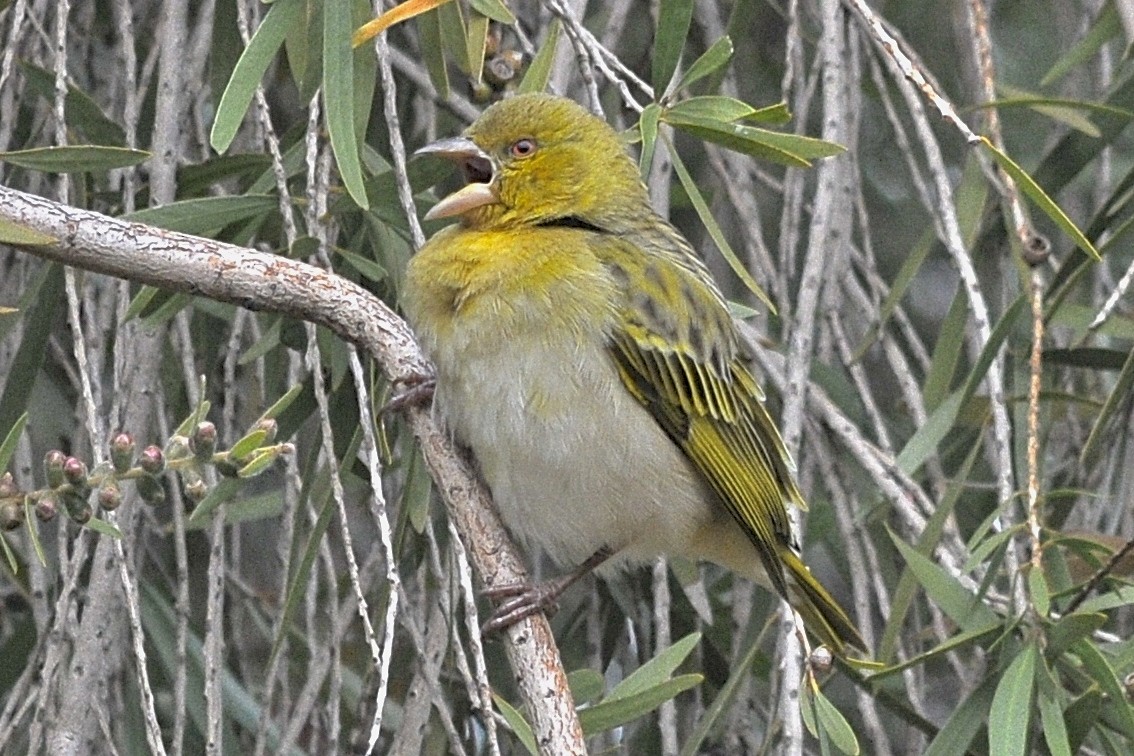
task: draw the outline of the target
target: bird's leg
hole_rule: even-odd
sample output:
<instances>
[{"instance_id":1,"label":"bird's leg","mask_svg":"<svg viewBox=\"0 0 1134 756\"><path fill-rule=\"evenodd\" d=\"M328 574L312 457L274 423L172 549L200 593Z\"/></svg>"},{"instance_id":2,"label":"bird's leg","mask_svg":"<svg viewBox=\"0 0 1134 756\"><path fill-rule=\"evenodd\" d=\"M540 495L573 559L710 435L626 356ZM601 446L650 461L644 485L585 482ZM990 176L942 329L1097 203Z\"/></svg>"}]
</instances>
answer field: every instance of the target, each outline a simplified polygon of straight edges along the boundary
<instances>
[{"instance_id":1,"label":"bird's leg","mask_svg":"<svg viewBox=\"0 0 1134 756\"><path fill-rule=\"evenodd\" d=\"M482 635L500 631L538 612L553 613L558 609L557 599L565 590L609 559L615 553L612 549L604 546L568 574L541 583L523 582L486 588L484 594L494 600L506 599L496 609L482 627Z\"/></svg>"},{"instance_id":2,"label":"bird's leg","mask_svg":"<svg viewBox=\"0 0 1134 756\"><path fill-rule=\"evenodd\" d=\"M421 374L412 376L406 379L401 380L396 383L397 394L381 408L378 414L380 418L387 413L400 411L406 407L423 404L432 399L436 386L436 378L432 375Z\"/></svg>"}]
</instances>

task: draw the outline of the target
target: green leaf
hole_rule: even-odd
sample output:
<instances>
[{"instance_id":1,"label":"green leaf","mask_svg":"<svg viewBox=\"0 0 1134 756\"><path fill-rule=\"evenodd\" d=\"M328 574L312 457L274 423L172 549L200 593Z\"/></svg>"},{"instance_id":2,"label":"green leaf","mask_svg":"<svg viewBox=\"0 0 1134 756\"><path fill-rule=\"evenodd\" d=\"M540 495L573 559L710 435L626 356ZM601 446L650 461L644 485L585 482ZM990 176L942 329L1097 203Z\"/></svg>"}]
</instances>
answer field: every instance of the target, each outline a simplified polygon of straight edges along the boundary
<instances>
[{"instance_id":1,"label":"green leaf","mask_svg":"<svg viewBox=\"0 0 1134 756\"><path fill-rule=\"evenodd\" d=\"M998 683L989 714L988 728L990 753L1000 756L1024 756L1027 752L1033 712L1032 707L1036 678L1037 648L1030 642L1013 660Z\"/></svg>"},{"instance_id":2,"label":"green leaf","mask_svg":"<svg viewBox=\"0 0 1134 756\"><path fill-rule=\"evenodd\" d=\"M562 23L557 19L551 24L544 42L532 60L517 88L518 93L543 92L547 87L555 58L559 40L562 32Z\"/></svg>"},{"instance_id":3,"label":"green leaf","mask_svg":"<svg viewBox=\"0 0 1134 756\"><path fill-rule=\"evenodd\" d=\"M989 676L950 714L948 720L933 739L923 756L955 756L968 753L968 748L983 724L996 690L996 677Z\"/></svg>"},{"instance_id":4,"label":"green leaf","mask_svg":"<svg viewBox=\"0 0 1134 756\"><path fill-rule=\"evenodd\" d=\"M15 450L21 434L26 426L29 413L25 412L16 419L16 420L6 433L3 442L0 442L0 477L4 474L7 469Z\"/></svg>"},{"instance_id":5,"label":"green leaf","mask_svg":"<svg viewBox=\"0 0 1134 756\"><path fill-rule=\"evenodd\" d=\"M852 756L857 756L860 752L859 744L852 728L843 715L839 711L820 690L816 689L813 696L819 728L827 734L833 744L841 751Z\"/></svg>"},{"instance_id":6,"label":"green leaf","mask_svg":"<svg viewBox=\"0 0 1134 756\"><path fill-rule=\"evenodd\" d=\"M324 84L323 97L328 134L343 183L351 197L360 208L365 209L369 207L364 183L355 122L355 97L354 54L351 42L353 20L352 3L332 0L323 4L324 22L323 50Z\"/></svg>"},{"instance_id":7,"label":"green leaf","mask_svg":"<svg viewBox=\"0 0 1134 756\"><path fill-rule=\"evenodd\" d=\"M265 430L261 429L256 429L249 432L235 443L228 452L230 457L234 460L242 460L258 449L264 442L267 435Z\"/></svg>"},{"instance_id":8,"label":"green leaf","mask_svg":"<svg viewBox=\"0 0 1134 756\"><path fill-rule=\"evenodd\" d=\"M1085 612L1081 610L1061 618L1050 627L1046 633L1047 645L1046 653L1053 659L1059 656L1081 639L1086 637L1093 633L1104 625L1107 619L1106 615L1100 612Z\"/></svg>"},{"instance_id":9,"label":"green leaf","mask_svg":"<svg viewBox=\"0 0 1134 756\"><path fill-rule=\"evenodd\" d=\"M1043 728L1045 741L1052 756L1072 756L1066 724L1059 701L1048 695L1041 693L1038 698L1039 709Z\"/></svg>"},{"instance_id":10,"label":"green leaf","mask_svg":"<svg viewBox=\"0 0 1134 756\"><path fill-rule=\"evenodd\" d=\"M470 6L480 14L500 23L507 25L514 25L516 22L516 18L508 8L499 0L470 0Z\"/></svg>"},{"instance_id":11,"label":"green leaf","mask_svg":"<svg viewBox=\"0 0 1134 756\"><path fill-rule=\"evenodd\" d=\"M652 83L656 98L660 98L676 71L688 34L692 18L693 0L660 0L652 61Z\"/></svg>"},{"instance_id":12,"label":"green leaf","mask_svg":"<svg viewBox=\"0 0 1134 756\"><path fill-rule=\"evenodd\" d=\"M594 702L600 699L605 688L605 681L603 675L596 670L589 668L583 668L571 672L567 675L568 683L573 698L577 706L583 704Z\"/></svg>"},{"instance_id":13,"label":"green leaf","mask_svg":"<svg viewBox=\"0 0 1134 756\"><path fill-rule=\"evenodd\" d=\"M1113 709L1115 716L1115 726L1119 728L1127 738L1134 738L1134 712L1127 703L1125 691L1119 680L1113 667L1103 654L1095 647L1091 640L1084 638L1074 644L1073 651L1082 663L1083 669L1093 678L1116 705Z\"/></svg>"},{"instance_id":14,"label":"green leaf","mask_svg":"<svg viewBox=\"0 0 1134 756\"><path fill-rule=\"evenodd\" d=\"M451 88L444 56L444 49L441 32L441 23L440 14L437 9L433 9L419 16L418 26L420 41L421 53L432 83L442 101L447 100L451 93Z\"/></svg>"},{"instance_id":15,"label":"green leaf","mask_svg":"<svg viewBox=\"0 0 1134 756\"><path fill-rule=\"evenodd\" d=\"M695 647L701 638L700 632L694 632L675 642L621 681L605 698L606 703L638 694L667 680Z\"/></svg>"},{"instance_id":16,"label":"green leaf","mask_svg":"<svg viewBox=\"0 0 1134 756\"><path fill-rule=\"evenodd\" d=\"M665 109L667 122L672 118L680 119L705 119L718 122L731 122L750 117L756 113L756 109L744 102L731 97L715 95L709 95L688 98Z\"/></svg>"},{"instance_id":17,"label":"green leaf","mask_svg":"<svg viewBox=\"0 0 1134 756\"><path fill-rule=\"evenodd\" d=\"M712 214L698 187L689 173L674 146L668 139L663 139L665 143L682 186L698 214L707 231L738 278L755 296L767 306L772 313L776 313L776 308L768 296L755 280L728 242Z\"/></svg>"},{"instance_id":18,"label":"green leaf","mask_svg":"<svg viewBox=\"0 0 1134 756\"><path fill-rule=\"evenodd\" d=\"M964 630L976 630L1001 621L995 612L978 600L976 596L942 568L917 551L888 529L891 538L930 599L947 615Z\"/></svg>"},{"instance_id":19,"label":"green leaf","mask_svg":"<svg viewBox=\"0 0 1134 756\"><path fill-rule=\"evenodd\" d=\"M122 535L121 531L115 526L109 522L96 517L93 517L83 526L103 535L114 538L121 539Z\"/></svg>"},{"instance_id":20,"label":"green leaf","mask_svg":"<svg viewBox=\"0 0 1134 756\"><path fill-rule=\"evenodd\" d=\"M25 314L20 320L11 319L11 323L24 322L23 334L16 353L10 360L0 396L0 430L14 427L18 418L27 411L33 387L37 385L37 377L49 351L48 346L56 320L62 311L65 300L63 266L53 263L42 267L40 272L27 284L19 303L19 309ZM6 331L9 326L4 326L0 331Z\"/></svg>"},{"instance_id":21,"label":"green leaf","mask_svg":"<svg viewBox=\"0 0 1134 756\"><path fill-rule=\"evenodd\" d=\"M645 181L652 167L658 132L658 120L661 112L658 104L652 103L644 108L639 120L639 129L642 141L642 147L639 161L640 165L640 173Z\"/></svg>"},{"instance_id":22,"label":"green leaf","mask_svg":"<svg viewBox=\"0 0 1134 756\"><path fill-rule=\"evenodd\" d=\"M141 150L118 147L91 145L73 145L58 147L47 147L5 152L0 152L0 162L6 162L27 169L51 173L97 173L137 165L151 158L151 153Z\"/></svg>"},{"instance_id":23,"label":"green leaf","mask_svg":"<svg viewBox=\"0 0 1134 756\"><path fill-rule=\"evenodd\" d=\"M638 693L613 700L606 700L594 706L579 711L579 717L584 733L589 736L615 728L653 711L664 702L672 699L682 692L698 685L704 680L701 674L686 674L668 680Z\"/></svg>"},{"instance_id":24,"label":"green leaf","mask_svg":"<svg viewBox=\"0 0 1134 756\"><path fill-rule=\"evenodd\" d=\"M125 215L122 219L194 235L211 235L234 223L240 223L278 211L280 201L275 195L260 194L205 197L177 201L158 207L144 209Z\"/></svg>"},{"instance_id":25,"label":"green leaf","mask_svg":"<svg viewBox=\"0 0 1134 756\"><path fill-rule=\"evenodd\" d=\"M466 27L465 48L468 66L474 83L479 85L482 81L485 57L486 53L490 19L477 13L473 13L469 19Z\"/></svg>"},{"instance_id":26,"label":"green leaf","mask_svg":"<svg viewBox=\"0 0 1134 756\"><path fill-rule=\"evenodd\" d=\"M501 714L523 745L532 756L538 756L539 752L533 730L521 712L496 693L492 693L493 700Z\"/></svg>"},{"instance_id":27,"label":"green leaf","mask_svg":"<svg viewBox=\"0 0 1134 756\"><path fill-rule=\"evenodd\" d=\"M1028 582L1029 595L1037 613L1041 617L1047 617L1050 611L1050 590L1048 586L1042 569L1038 569L1034 567L1028 573L1027 583Z\"/></svg>"},{"instance_id":28,"label":"green leaf","mask_svg":"<svg viewBox=\"0 0 1134 756\"><path fill-rule=\"evenodd\" d=\"M898 455L897 463L906 472L912 474L936 451L936 447L954 425L960 410L973 395L986 373L1000 347L1018 318L1025 311L1026 299L1021 294L1009 307L994 328L961 389L942 402L921 427L911 437Z\"/></svg>"},{"instance_id":29,"label":"green leaf","mask_svg":"<svg viewBox=\"0 0 1134 756\"><path fill-rule=\"evenodd\" d=\"M1129 399L1131 390L1134 385L1134 349L1131 350L1116 379L1113 388L1107 397L1084 443L1079 457L1080 463L1085 465L1093 457L1096 447L1109 437L1107 430L1113 417L1121 406Z\"/></svg>"},{"instance_id":30,"label":"green leaf","mask_svg":"<svg viewBox=\"0 0 1134 756\"><path fill-rule=\"evenodd\" d=\"M1114 3L1105 3L1098 17L1085 35L1057 60L1042 78L1040 82L1040 87L1047 87L1086 63L1097 54L1102 47L1111 40L1120 35L1122 28L1120 19Z\"/></svg>"},{"instance_id":31,"label":"green leaf","mask_svg":"<svg viewBox=\"0 0 1134 756\"><path fill-rule=\"evenodd\" d=\"M122 147L126 146L126 138L123 128L106 115L96 100L73 85L68 84L64 105L65 111L64 120L68 127L81 130L89 141L95 144ZM55 93L55 73L26 61L20 61L20 67L26 81L28 90L37 93L47 101L54 103Z\"/></svg>"},{"instance_id":32,"label":"green leaf","mask_svg":"<svg viewBox=\"0 0 1134 756\"><path fill-rule=\"evenodd\" d=\"M791 167L810 168L812 160L836 155L846 151L844 146L818 139L768 130L736 123L722 122L708 118L667 111L663 114L663 120L688 133L738 152L765 159Z\"/></svg>"},{"instance_id":33,"label":"green leaf","mask_svg":"<svg viewBox=\"0 0 1134 756\"><path fill-rule=\"evenodd\" d=\"M247 464L240 468L237 474L239 478L244 479L257 476L273 464L279 455L278 451L274 449L267 449L255 455Z\"/></svg>"},{"instance_id":34,"label":"green leaf","mask_svg":"<svg viewBox=\"0 0 1134 756\"><path fill-rule=\"evenodd\" d=\"M238 61L218 106L210 136L210 143L217 152L227 151L238 130L258 85L289 31L294 25L301 22L305 5L303 0L278 0L273 3ZM332 2L331 5L346 5Z\"/></svg>"},{"instance_id":35,"label":"green leaf","mask_svg":"<svg viewBox=\"0 0 1134 756\"><path fill-rule=\"evenodd\" d=\"M726 35L717 40L700 56L689 67L673 88L673 92L678 92L718 70L727 63L733 54L734 48L731 39Z\"/></svg>"},{"instance_id":36,"label":"green leaf","mask_svg":"<svg viewBox=\"0 0 1134 756\"><path fill-rule=\"evenodd\" d=\"M52 244L58 242L56 238L16 223L8 219L0 218L0 244L7 244L17 246L35 246Z\"/></svg>"},{"instance_id":37,"label":"green leaf","mask_svg":"<svg viewBox=\"0 0 1134 756\"><path fill-rule=\"evenodd\" d=\"M204 499L199 502L186 521L186 527L192 529L201 529L207 525L212 514L221 504L232 499L240 491L244 484L239 480L231 478L223 478L211 489Z\"/></svg>"},{"instance_id":38,"label":"green leaf","mask_svg":"<svg viewBox=\"0 0 1134 756\"><path fill-rule=\"evenodd\" d=\"M1063 211L1043 190L1035 180L1006 154L999 150L986 138L982 137L980 142L1005 172L1012 177L1023 192L1036 206L1065 232L1077 246L1097 260L1101 260L1101 256L1094 246Z\"/></svg>"}]
</instances>

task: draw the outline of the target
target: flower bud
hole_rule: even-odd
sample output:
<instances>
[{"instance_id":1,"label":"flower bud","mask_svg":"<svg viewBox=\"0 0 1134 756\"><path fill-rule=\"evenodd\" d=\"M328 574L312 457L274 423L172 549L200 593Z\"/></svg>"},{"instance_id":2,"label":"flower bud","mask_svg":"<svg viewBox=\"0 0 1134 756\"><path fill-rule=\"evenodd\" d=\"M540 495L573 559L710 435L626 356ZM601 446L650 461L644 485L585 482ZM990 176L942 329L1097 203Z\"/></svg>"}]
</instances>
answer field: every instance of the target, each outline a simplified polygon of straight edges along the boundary
<instances>
[{"instance_id":1,"label":"flower bud","mask_svg":"<svg viewBox=\"0 0 1134 756\"><path fill-rule=\"evenodd\" d=\"M68 457L58 450L51 450L45 455L44 462L44 469L46 481L49 488L57 488L61 486L65 483L66 479L64 475L64 465Z\"/></svg>"},{"instance_id":2,"label":"flower bud","mask_svg":"<svg viewBox=\"0 0 1134 756\"><path fill-rule=\"evenodd\" d=\"M9 498L19 496L21 492L14 482L14 478L10 472L6 472L0 476L0 499Z\"/></svg>"},{"instance_id":3,"label":"flower bud","mask_svg":"<svg viewBox=\"0 0 1134 756\"><path fill-rule=\"evenodd\" d=\"M23 509L17 501L13 500L9 500L0 505L0 529L6 531L10 531L19 527L23 522Z\"/></svg>"},{"instance_id":4,"label":"flower bud","mask_svg":"<svg viewBox=\"0 0 1134 756\"><path fill-rule=\"evenodd\" d=\"M77 487L85 486L88 482L87 477L88 472L85 463L81 460L75 457L67 457L63 465L63 474L68 482Z\"/></svg>"},{"instance_id":5,"label":"flower bud","mask_svg":"<svg viewBox=\"0 0 1134 756\"><path fill-rule=\"evenodd\" d=\"M122 504L122 493L120 488L116 481L109 479L98 489L98 503L101 508L108 511L114 511Z\"/></svg>"},{"instance_id":6,"label":"flower bud","mask_svg":"<svg viewBox=\"0 0 1134 756\"><path fill-rule=\"evenodd\" d=\"M209 492L207 484L199 478L186 484L185 489L186 496L194 503L198 503L204 499Z\"/></svg>"},{"instance_id":7,"label":"flower bud","mask_svg":"<svg viewBox=\"0 0 1134 756\"><path fill-rule=\"evenodd\" d=\"M253 430L263 431L265 435L262 444L266 445L274 442L278 431L278 424L276 420L272 418L266 418L259 421L255 426Z\"/></svg>"},{"instance_id":8,"label":"flower bud","mask_svg":"<svg viewBox=\"0 0 1134 756\"><path fill-rule=\"evenodd\" d=\"M194 434L190 440L190 446L194 454L199 461L206 462L210 461L216 449L217 437L217 430L215 425L207 420L197 424Z\"/></svg>"},{"instance_id":9,"label":"flower bud","mask_svg":"<svg viewBox=\"0 0 1134 756\"><path fill-rule=\"evenodd\" d=\"M171 460L175 460L185 458L191 454L190 441L187 437L180 435L175 435L170 440L166 448L166 455Z\"/></svg>"},{"instance_id":10,"label":"flower bud","mask_svg":"<svg viewBox=\"0 0 1134 756\"><path fill-rule=\"evenodd\" d=\"M165 457L161 448L154 445L149 445L143 450L139 458L139 464L143 470L151 475L157 475L164 471L165 467Z\"/></svg>"},{"instance_id":11,"label":"flower bud","mask_svg":"<svg viewBox=\"0 0 1134 756\"><path fill-rule=\"evenodd\" d=\"M114 470L119 473L123 473L129 470L132 465L136 446L133 438L129 433L119 432L112 437L110 444L110 456Z\"/></svg>"},{"instance_id":12,"label":"flower bud","mask_svg":"<svg viewBox=\"0 0 1134 756\"><path fill-rule=\"evenodd\" d=\"M35 506L35 512L38 519L43 522L48 522L55 518L58 513L58 501L56 495L52 493L48 493L39 497L36 501Z\"/></svg>"}]
</instances>

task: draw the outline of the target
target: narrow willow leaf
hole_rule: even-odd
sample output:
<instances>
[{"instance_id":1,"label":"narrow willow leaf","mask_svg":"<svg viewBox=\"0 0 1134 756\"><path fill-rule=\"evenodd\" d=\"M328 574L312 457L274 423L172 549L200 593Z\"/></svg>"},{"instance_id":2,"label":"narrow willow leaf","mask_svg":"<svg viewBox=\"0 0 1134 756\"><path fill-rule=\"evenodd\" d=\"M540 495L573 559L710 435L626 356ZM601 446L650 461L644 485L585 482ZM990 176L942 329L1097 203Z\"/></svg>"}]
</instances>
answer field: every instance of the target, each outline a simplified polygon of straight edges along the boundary
<instances>
[{"instance_id":1,"label":"narrow willow leaf","mask_svg":"<svg viewBox=\"0 0 1134 756\"><path fill-rule=\"evenodd\" d=\"M1050 602L1051 594L1042 569L1038 569L1034 567L1028 573L1028 580L1029 596L1037 614L1041 617L1047 617L1050 611Z\"/></svg>"},{"instance_id":2,"label":"narrow willow leaf","mask_svg":"<svg viewBox=\"0 0 1134 756\"><path fill-rule=\"evenodd\" d=\"M492 20L507 25L515 25L516 19L512 12L507 8L501 0L470 0L470 5L475 11Z\"/></svg>"},{"instance_id":3,"label":"narrow willow leaf","mask_svg":"<svg viewBox=\"0 0 1134 756\"><path fill-rule=\"evenodd\" d=\"M208 235L219 231L230 224L243 222L253 218L277 211L279 207L279 199L273 195L246 195L203 197L173 202L159 207L143 209L121 217L126 220L195 235Z\"/></svg>"},{"instance_id":4,"label":"narrow willow leaf","mask_svg":"<svg viewBox=\"0 0 1134 756\"><path fill-rule=\"evenodd\" d=\"M1023 192L1036 206L1065 232L1079 248L1098 260L1102 258L1094 246L1063 211L1043 190L1036 181L1006 154L999 150L986 138L982 137L981 144L1008 175L1012 177Z\"/></svg>"},{"instance_id":5,"label":"narrow willow leaf","mask_svg":"<svg viewBox=\"0 0 1134 756\"><path fill-rule=\"evenodd\" d=\"M545 90L550 79L551 71L562 30L561 23L558 19L551 24L544 42L537 52L527 69L517 89L519 93L541 92Z\"/></svg>"},{"instance_id":6,"label":"narrow willow leaf","mask_svg":"<svg viewBox=\"0 0 1134 756\"><path fill-rule=\"evenodd\" d=\"M151 155L148 151L118 147L87 145L71 145L73 146L47 147L5 152L0 152L0 162L7 162L27 169L51 173L97 173L137 165L149 159Z\"/></svg>"},{"instance_id":7,"label":"narrow willow leaf","mask_svg":"<svg viewBox=\"0 0 1134 756\"><path fill-rule=\"evenodd\" d=\"M845 754L856 756L860 753L860 747L852 727L842 714L819 689L813 692L818 726L827 734L833 745Z\"/></svg>"},{"instance_id":8,"label":"narrow willow leaf","mask_svg":"<svg viewBox=\"0 0 1134 756\"><path fill-rule=\"evenodd\" d=\"M366 209L368 205L362 171L355 122L355 89L353 52L350 43L352 20L352 3L331 1L324 4L323 66L324 70L324 86L323 97L328 131L332 148L344 185L351 197L360 208Z\"/></svg>"},{"instance_id":9,"label":"narrow willow leaf","mask_svg":"<svg viewBox=\"0 0 1134 756\"><path fill-rule=\"evenodd\" d=\"M383 31L389 28L445 4L450 0L406 0L385 12L376 18L355 30L351 38L351 45L356 48L364 44Z\"/></svg>"},{"instance_id":10,"label":"narrow willow leaf","mask_svg":"<svg viewBox=\"0 0 1134 756\"><path fill-rule=\"evenodd\" d=\"M27 286L20 300L19 307L25 314L20 320L24 323L23 334L14 357L10 358L0 398L0 430L14 427L18 418L27 411L33 387L38 385L37 377L47 355L50 351L48 347L56 318L65 303L63 267L53 263L42 267L41 271Z\"/></svg>"},{"instance_id":11,"label":"narrow willow leaf","mask_svg":"<svg viewBox=\"0 0 1134 756\"><path fill-rule=\"evenodd\" d=\"M218 106L210 136L210 145L218 152L226 151L237 132L257 87L291 27L300 22L304 7L304 0L277 0L270 8L238 61Z\"/></svg>"},{"instance_id":12,"label":"narrow willow leaf","mask_svg":"<svg viewBox=\"0 0 1134 756\"><path fill-rule=\"evenodd\" d=\"M688 34L692 18L693 0L660 0L652 61L652 82L656 97L660 98L673 77L678 65Z\"/></svg>"},{"instance_id":13,"label":"narrow willow leaf","mask_svg":"<svg viewBox=\"0 0 1134 756\"><path fill-rule=\"evenodd\" d=\"M64 104L65 122L69 127L81 130L92 143L109 146L126 147L126 138L123 128L106 115L96 100L75 86L68 84ZM41 97L53 102L55 95L55 73L26 61L21 61L20 66L29 90L38 93Z\"/></svg>"},{"instance_id":14,"label":"narrow willow leaf","mask_svg":"<svg viewBox=\"0 0 1134 756\"><path fill-rule=\"evenodd\" d=\"M1050 696L1041 694L1038 699L1039 708L1045 741L1052 756L1072 756L1066 723L1059 702Z\"/></svg>"},{"instance_id":15,"label":"narrow willow leaf","mask_svg":"<svg viewBox=\"0 0 1134 756\"><path fill-rule=\"evenodd\" d=\"M689 133L737 152L762 158L791 167L807 168L813 159L833 156L845 151L845 147L818 139L768 130L736 123L724 123L707 118L675 114L668 111L663 114L663 120Z\"/></svg>"},{"instance_id":16,"label":"narrow willow leaf","mask_svg":"<svg viewBox=\"0 0 1134 756\"><path fill-rule=\"evenodd\" d=\"M663 703L675 697L682 692L701 684L704 678L699 674L687 674L678 676L632 695L614 700L607 700L578 712L583 731L588 736L607 731L650 713Z\"/></svg>"},{"instance_id":17,"label":"narrow willow leaf","mask_svg":"<svg viewBox=\"0 0 1134 756\"><path fill-rule=\"evenodd\" d=\"M734 272L745 286L775 314L776 308L770 299L745 267L727 240L709 209L707 204L672 143L666 138L665 143L682 186L711 237Z\"/></svg>"},{"instance_id":18,"label":"narrow willow leaf","mask_svg":"<svg viewBox=\"0 0 1134 756\"><path fill-rule=\"evenodd\" d=\"M1105 3L1098 17L1085 35L1055 62L1040 81L1040 87L1047 87L1088 62L1108 42L1121 34L1122 27L1115 3Z\"/></svg>"},{"instance_id":19,"label":"narrow willow leaf","mask_svg":"<svg viewBox=\"0 0 1134 756\"><path fill-rule=\"evenodd\" d=\"M7 219L0 218L0 243L18 246L34 246L52 244L58 241L56 238L16 223Z\"/></svg>"},{"instance_id":20,"label":"narrow willow leaf","mask_svg":"<svg viewBox=\"0 0 1134 756\"><path fill-rule=\"evenodd\" d=\"M650 688L665 682L688 656L700 640L702 634L694 632L675 642L621 681L606 697L604 701L614 701L638 694Z\"/></svg>"},{"instance_id":21,"label":"narrow willow leaf","mask_svg":"<svg viewBox=\"0 0 1134 756\"><path fill-rule=\"evenodd\" d=\"M489 18L478 13L473 13L467 24L466 29L465 47L467 66L474 83L479 85L483 79L483 71L486 52L490 20Z\"/></svg>"},{"instance_id":22,"label":"narrow willow leaf","mask_svg":"<svg viewBox=\"0 0 1134 756\"><path fill-rule=\"evenodd\" d=\"M673 88L674 93L679 92L716 71L726 64L732 56L734 49L731 39L726 35L716 41L699 57L690 66Z\"/></svg>"},{"instance_id":23,"label":"narrow willow leaf","mask_svg":"<svg viewBox=\"0 0 1134 756\"><path fill-rule=\"evenodd\" d=\"M450 96L451 88L444 56L444 47L442 43L440 12L434 9L422 15L418 24L422 54L432 83L440 99L445 100Z\"/></svg>"},{"instance_id":24,"label":"narrow willow leaf","mask_svg":"<svg viewBox=\"0 0 1134 756\"><path fill-rule=\"evenodd\" d=\"M533 730L520 711L496 693L492 693L492 698L499 711L512 730L531 756L538 756L539 752Z\"/></svg>"},{"instance_id":25,"label":"narrow willow leaf","mask_svg":"<svg viewBox=\"0 0 1134 756\"><path fill-rule=\"evenodd\" d=\"M1104 625L1107 619L1106 615L1100 612L1087 612L1080 610L1072 614L1062 617L1052 626L1048 630L1046 635L1047 643L1046 653L1052 658L1057 658L1075 643L1093 633Z\"/></svg>"},{"instance_id":26,"label":"narrow willow leaf","mask_svg":"<svg viewBox=\"0 0 1134 756\"><path fill-rule=\"evenodd\" d=\"M685 99L671 106L666 109L667 119L678 118L706 119L721 122L730 122L750 117L757 113L756 109L744 102L731 97L715 95L707 95Z\"/></svg>"},{"instance_id":27,"label":"narrow willow leaf","mask_svg":"<svg viewBox=\"0 0 1134 756\"><path fill-rule=\"evenodd\" d=\"M927 595L938 607L964 630L983 628L1000 621L997 615L951 575L924 555L920 553L892 532L888 531L892 540L898 548L910 569L925 590Z\"/></svg>"},{"instance_id":28,"label":"narrow willow leaf","mask_svg":"<svg viewBox=\"0 0 1134 756\"><path fill-rule=\"evenodd\" d=\"M1128 738L1134 738L1134 710L1127 704L1125 691L1113 666L1096 646L1092 640L1084 638L1073 645L1073 652L1082 663L1082 668L1096 681L1112 702L1118 703L1112 710L1115 720L1114 724Z\"/></svg>"},{"instance_id":29,"label":"narrow willow leaf","mask_svg":"<svg viewBox=\"0 0 1134 756\"><path fill-rule=\"evenodd\" d=\"M1134 349L1131 350L1110 392L1093 425L1080 454L1080 463L1084 464L1093 457L1096 448L1103 440L1112 418L1120 407L1129 399L1131 390L1134 385Z\"/></svg>"},{"instance_id":30,"label":"narrow willow leaf","mask_svg":"<svg viewBox=\"0 0 1134 756\"><path fill-rule=\"evenodd\" d=\"M105 520L95 517L91 517L83 526L108 537L122 539L122 533L116 526Z\"/></svg>"},{"instance_id":31,"label":"narrow willow leaf","mask_svg":"<svg viewBox=\"0 0 1134 756\"><path fill-rule=\"evenodd\" d=\"M265 430L261 429L256 429L249 432L235 443L228 451L230 457L234 460L241 460L249 455L261 446L265 441L267 434Z\"/></svg>"},{"instance_id":32,"label":"narrow willow leaf","mask_svg":"<svg viewBox=\"0 0 1134 756\"><path fill-rule=\"evenodd\" d=\"M25 412L16 419L16 421L6 431L4 439L0 446L0 476L7 470L20 436L26 426L29 413ZM6 430L0 427L0 431Z\"/></svg>"},{"instance_id":33,"label":"narrow willow leaf","mask_svg":"<svg viewBox=\"0 0 1134 756\"><path fill-rule=\"evenodd\" d=\"M1030 642L1013 660L998 683L989 714L988 724L990 753L1000 756L1024 756L1027 752L1033 712L1032 704L1035 690L1036 676L1037 648Z\"/></svg>"},{"instance_id":34,"label":"narrow willow leaf","mask_svg":"<svg viewBox=\"0 0 1134 756\"><path fill-rule=\"evenodd\" d=\"M641 135L642 147L639 161L640 165L640 174L645 182L652 167L655 151L658 132L658 121L660 114L660 107L655 103L651 103L644 108L639 120L639 131Z\"/></svg>"},{"instance_id":35,"label":"narrow willow leaf","mask_svg":"<svg viewBox=\"0 0 1134 756\"><path fill-rule=\"evenodd\" d=\"M568 685L576 705L593 702L600 699L605 688L605 681L603 675L596 670L589 668L583 668L571 672L567 675Z\"/></svg>"}]
</instances>

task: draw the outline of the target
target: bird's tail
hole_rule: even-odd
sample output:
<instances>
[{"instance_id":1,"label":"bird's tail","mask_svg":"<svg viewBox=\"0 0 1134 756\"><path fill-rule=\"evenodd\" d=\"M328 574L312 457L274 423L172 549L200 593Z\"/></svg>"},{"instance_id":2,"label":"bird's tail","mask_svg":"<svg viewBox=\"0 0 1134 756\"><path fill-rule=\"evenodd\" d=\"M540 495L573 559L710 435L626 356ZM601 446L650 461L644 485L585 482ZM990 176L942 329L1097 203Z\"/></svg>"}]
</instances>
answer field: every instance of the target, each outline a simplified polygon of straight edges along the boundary
<instances>
[{"instance_id":1,"label":"bird's tail","mask_svg":"<svg viewBox=\"0 0 1134 756\"><path fill-rule=\"evenodd\" d=\"M793 607L799 612L807 629L839 656L845 656L845 647L849 645L864 651L868 650L859 632L844 610L812 574L799 557L789 549L784 549L781 554L781 561L789 577L788 583Z\"/></svg>"}]
</instances>

